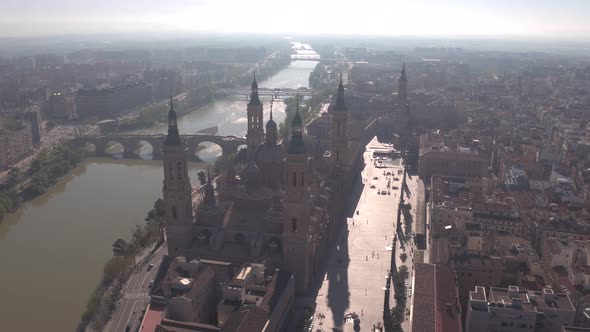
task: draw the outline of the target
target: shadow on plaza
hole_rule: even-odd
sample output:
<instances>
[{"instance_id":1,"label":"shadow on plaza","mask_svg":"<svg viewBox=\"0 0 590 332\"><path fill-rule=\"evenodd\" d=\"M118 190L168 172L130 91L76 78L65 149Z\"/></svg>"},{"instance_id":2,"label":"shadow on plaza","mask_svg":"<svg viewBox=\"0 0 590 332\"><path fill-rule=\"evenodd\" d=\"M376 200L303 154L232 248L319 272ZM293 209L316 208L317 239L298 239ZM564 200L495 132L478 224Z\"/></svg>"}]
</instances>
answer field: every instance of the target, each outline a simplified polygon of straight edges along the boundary
<instances>
[{"instance_id":1,"label":"shadow on plaza","mask_svg":"<svg viewBox=\"0 0 590 332\"><path fill-rule=\"evenodd\" d=\"M334 237L334 240L329 249L330 253L327 255L322 273L328 281L328 289L327 294L328 306L332 312L334 331L341 331L344 324L344 317L355 309L350 307L350 292L348 278L348 269L350 261L348 244L349 228L348 230L347 218L353 218L356 214L356 208L361 197L364 186L362 182L362 177L359 175L355 180L352 194L347 203L347 208L341 216L342 220L338 221L340 226L337 230L338 235ZM322 284L323 280L320 278L315 285L314 292L314 298L316 298Z\"/></svg>"}]
</instances>

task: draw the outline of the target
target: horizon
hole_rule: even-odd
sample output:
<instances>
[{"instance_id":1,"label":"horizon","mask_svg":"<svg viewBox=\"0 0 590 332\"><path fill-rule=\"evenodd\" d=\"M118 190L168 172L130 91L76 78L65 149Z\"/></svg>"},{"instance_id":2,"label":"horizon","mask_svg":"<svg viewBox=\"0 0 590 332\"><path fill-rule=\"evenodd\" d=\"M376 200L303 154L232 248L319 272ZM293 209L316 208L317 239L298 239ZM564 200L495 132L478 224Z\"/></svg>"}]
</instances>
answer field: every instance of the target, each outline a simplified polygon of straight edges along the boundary
<instances>
[{"instance_id":1,"label":"horizon","mask_svg":"<svg viewBox=\"0 0 590 332\"><path fill-rule=\"evenodd\" d=\"M0 17L0 37L5 38L77 36L108 34L193 34L198 33L217 34L247 33L251 34L290 35L370 36L404 38L490 38L587 42L590 34L590 22L586 21L584 13L590 12L590 2L578 0L567 0L557 4L550 0L525 0L517 1L499 0L491 3L481 0L451 0L443 2L434 0L420 0L407 3L401 1L367 0L360 6L350 5L333 0L323 1L299 0L293 8L288 8L288 2L278 4L270 0L260 0L253 3L234 0L219 1L201 0L197 1L171 0L164 3L152 0L132 0L121 3L114 0L107 0L97 3L81 3L71 0L59 0L49 4L41 0L20 1L8 0Z\"/></svg>"}]
</instances>

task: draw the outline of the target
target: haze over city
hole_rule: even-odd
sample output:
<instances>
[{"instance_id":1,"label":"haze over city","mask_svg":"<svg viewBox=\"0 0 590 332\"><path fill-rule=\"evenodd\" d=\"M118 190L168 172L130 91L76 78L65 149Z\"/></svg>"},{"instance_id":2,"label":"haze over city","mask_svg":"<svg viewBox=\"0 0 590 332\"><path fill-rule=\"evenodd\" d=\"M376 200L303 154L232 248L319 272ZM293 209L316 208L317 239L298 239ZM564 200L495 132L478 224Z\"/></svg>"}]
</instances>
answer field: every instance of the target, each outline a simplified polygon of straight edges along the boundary
<instances>
[{"instance_id":1,"label":"haze over city","mask_svg":"<svg viewBox=\"0 0 590 332\"><path fill-rule=\"evenodd\" d=\"M317 0L125 0L0 0L0 271L2 331L157 332L590 332L590 0L373 0L355 1Z\"/></svg>"},{"instance_id":2,"label":"haze over city","mask_svg":"<svg viewBox=\"0 0 590 332\"><path fill-rule=\"evenodd\" d=\"M590 34L590 23L587 18L590 11L590 2L582 0L497 0L493 1L479 0L416 0L412 1L390 0L369 0L361 2L326 0L319 1L301 0L295 2L268 0L249 1L235 0L216 1L212 0L172 0L168 1L146 0L119 1L115 0L93 1L58 0L54 1L34 0L26 1L4 0L0 17L0 36L7 37L26 36L111 33L162 33L216 32L324 34L338 34L423 37L427 36L537 38L548 38L560 40L586 40Z\"/></svg>"}]
</instances>

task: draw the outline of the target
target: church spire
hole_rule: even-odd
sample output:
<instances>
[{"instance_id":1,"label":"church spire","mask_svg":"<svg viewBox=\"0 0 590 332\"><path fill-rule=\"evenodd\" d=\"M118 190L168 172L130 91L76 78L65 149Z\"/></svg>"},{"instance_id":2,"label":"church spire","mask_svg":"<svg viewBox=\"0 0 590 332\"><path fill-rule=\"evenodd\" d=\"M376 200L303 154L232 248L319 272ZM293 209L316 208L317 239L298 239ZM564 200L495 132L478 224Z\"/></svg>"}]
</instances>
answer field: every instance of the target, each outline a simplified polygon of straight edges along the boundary
<instances>
[{"instance_id":1,"label":"church spire","mask_svg":"<svg viewBox=\"0 0 590 332\"><path fill-rule=\"evenodd\" d=\"M302 154L306 152L306 149L303 140L303 122L301 116L299 112L299 100L296 96L296 113L292 121L292 132L291 139L287 148L287 153L294 154Z\"/></svg>"},{"instance_id":2,"label":"church spire","mask_svg":"<svg viewBox=\"0 0 590 332\"><path fill-rule=\"evenodd\" d=\"M252 81L251 88L251 93L250 100L248 104L249 106L252 105L261 105L261 102L259 98L258 89L258 85L256 79L256 74L254 69L253 83Z\"/></svg>"},{"instance_id":3,"label":"church spire","mask_svg":"<svg viewBox=\"0 0 590 332\"><path fill-rule=\"evenodd\" d=\"M400 75L398 85L397 103L398 107L402 110L406 109L408 105L408 97L407 86L408 82L406 74L405 65L405 61L402 66L401 74Z\"/></svg>"},{"instance_id":4,"label":"church spire","mask_svg":"<svg viewBox=\"0 0 590 332\"><path fill-rule=\"evenodd\" d=\"M336 104L334 108L335 111L345 111L346 107L344 101L344 88L343 84L342 73L340 73L340 79L337 92L337 97Z\"/></svg>"},{"instance_id":5,"label":"church spire","mask_svg":"<svg viewBox=\"0 0 590 332\"><path fill-rule=\"evenodd\" d=\"M177 125L177 116L173 104L173 98L174 97L170 96L170 109L168 115L168 134L165 141L165 145L180 145L181 141Z\"/></svg>"}]
</instances>

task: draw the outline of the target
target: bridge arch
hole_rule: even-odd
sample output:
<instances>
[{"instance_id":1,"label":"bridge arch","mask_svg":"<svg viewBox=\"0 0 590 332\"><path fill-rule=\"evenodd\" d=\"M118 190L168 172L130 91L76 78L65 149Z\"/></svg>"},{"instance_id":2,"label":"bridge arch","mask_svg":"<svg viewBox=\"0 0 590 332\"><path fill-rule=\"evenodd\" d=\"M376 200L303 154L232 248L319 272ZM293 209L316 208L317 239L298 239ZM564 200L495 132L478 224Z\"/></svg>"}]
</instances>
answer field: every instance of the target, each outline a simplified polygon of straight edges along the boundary
<instances>
[{"instance_id":1,"label":"bridge arch","mask_svg":"<svg viewBox=\"0 0 590 332\"><path fill-rule=\"evenodd\" d=\"M154 148L152 144L149 140L141 139L142 138L135 140L130 140L125 144L124 144L126 156L130 158L149 159L153 159L153 152Z\"/></svg>"},{"instance_id":2,"label":"bridge arch","mask_svg":"<svg viewBox=\"0 0 590 332\"><path fill-rule=\"evenodd\" d=\"M96 151L97 155L106 155L111 156L115 158L123 158L125 155L126 150L125 149L125 144L118 140L108 140L104 145L100 145L100 149L105 149L101 151L99 150Z\"/></svg>"},{"instance_id":3,"label":"bridge arch","mask_svg":"<svg viewBox=\"0 0 590 332\"><path fill-rule=\"evenodd\" d=\"M196 141L194 145L189 151L191 151L191 156L194 160L209 163L213 163L217 160L224 155L224 150L222 146L218 143L213 140L204 140L197 143Z\"/></svg>"}]
</instances>

